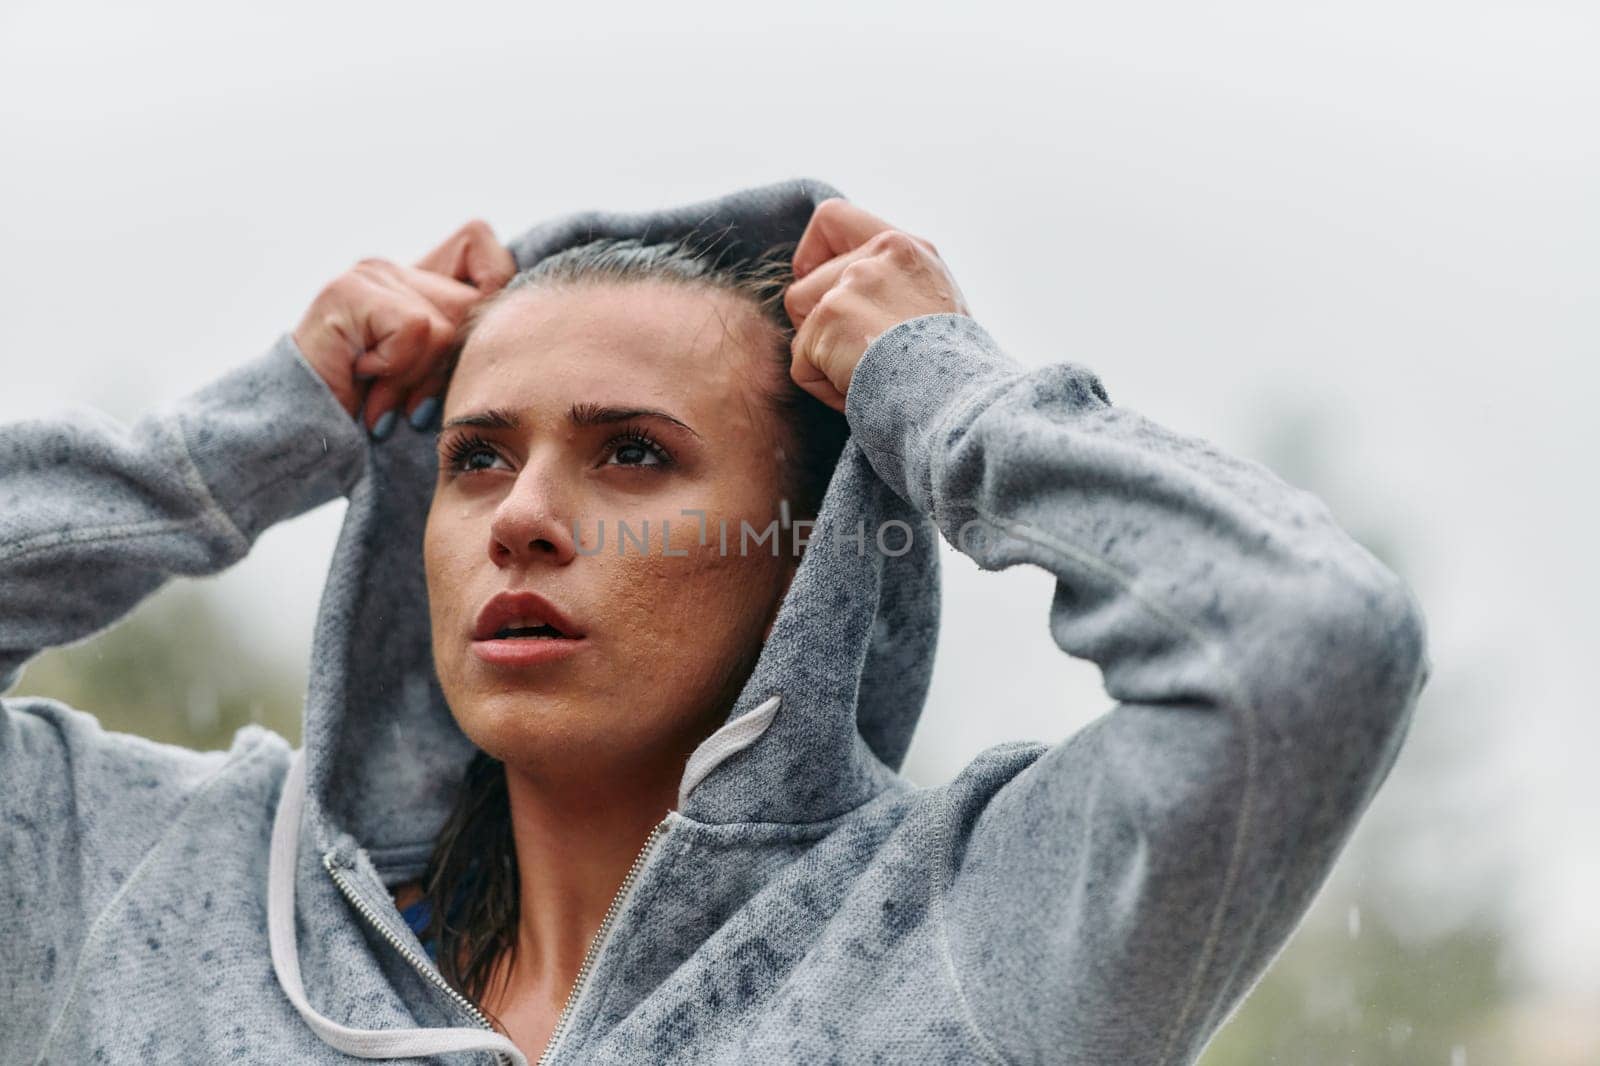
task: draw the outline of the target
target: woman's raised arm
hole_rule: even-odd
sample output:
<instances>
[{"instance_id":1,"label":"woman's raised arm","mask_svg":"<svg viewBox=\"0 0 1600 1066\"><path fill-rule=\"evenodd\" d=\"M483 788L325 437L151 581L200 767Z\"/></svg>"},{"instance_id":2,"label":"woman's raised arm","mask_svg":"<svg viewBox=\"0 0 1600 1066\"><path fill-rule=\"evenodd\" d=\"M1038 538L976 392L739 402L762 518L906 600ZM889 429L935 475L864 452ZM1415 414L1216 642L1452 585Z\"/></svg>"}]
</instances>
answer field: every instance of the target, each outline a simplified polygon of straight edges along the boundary
<instances>
[{"instance_id":1,"label":"woman's raised arm","mask_svg":"<svg viewBox=\"0 0 1600 1066\"><path fill-rule=\"evenodd\" d=\"M1188 1063L1250 988L1293 930L1396 756L1428 669L1423 614L1403 582L1339 528L1323 503L1262 467L1112 405L1094 372L1069 362L1025 370L964 313L937 313L914 317L877 336L857 364L845 398L847 419L875 470L986 571L1031 562L1055 576L1049 631L1062 651L1097 663L1115 707L1055 747L1007 746L980 759L1013 761L1006 771L964 774L953 783L949 850L934 859L935 908L972 1018L1008 1062Z\"/></svg>"},{"instance_id":2,"label":"woman's raised arm","mask_svg":"<svg viewBox=\"0 0 1600 1066\"><path fill-rule=\"evenodd\" d=\"M24 663L41 649L80 641L113 623L173 576L213 574L240 560L263 530L345 493L362 470L366 436L285 332L268 350L191 394L127 426L89 407L0 425L0 692L11 686Z\"/></svg>"},{"instance_id":3,"label":"woman's raised arm","mask_svg":"<svg viewBox=\"0 0 1600 1066\"><path fill-rule=\"evenodd\" d=\"M193 393L127 426L90 408L0 425L0 693L13 685L23 664L41 649L79 641L110 625L173 576L215 574L243 558L264 529L347 493L362 472L367 446L363 425L383 436L403 404L414 410L443 387L443 355L468 309L511 277L515 262L485 223L473 220L460 228L413 267L367 258L323 288L294 332L281 335L269 350Z\"/></svg>"},{"instance_id":4,"label":"woman's raised arm","mask_svg":"<svg viewBox=\"0 0 1600 1066\"><path fill-rule=\"evenodd\" d=\"M785 297L796 328L791 376L820 399L842 409L873 469L986 571L1031 562L1055 576L1049 630L1062 651L1097 663L1115 707L1059 745L1005 744L982 755L948 789L944 850L932 856L932 908L970 1021L1005 1062L1190 1063L1290 935L1396 757L1429 669L1423 613L1402 581L1339 528L1323 502L1262 467L1112 405L1095 373L1071 362L1025 370L968 314L959 289L932 245L839 198L820 203L794 254L797 280Z\"/></svg>"}]
</instances>

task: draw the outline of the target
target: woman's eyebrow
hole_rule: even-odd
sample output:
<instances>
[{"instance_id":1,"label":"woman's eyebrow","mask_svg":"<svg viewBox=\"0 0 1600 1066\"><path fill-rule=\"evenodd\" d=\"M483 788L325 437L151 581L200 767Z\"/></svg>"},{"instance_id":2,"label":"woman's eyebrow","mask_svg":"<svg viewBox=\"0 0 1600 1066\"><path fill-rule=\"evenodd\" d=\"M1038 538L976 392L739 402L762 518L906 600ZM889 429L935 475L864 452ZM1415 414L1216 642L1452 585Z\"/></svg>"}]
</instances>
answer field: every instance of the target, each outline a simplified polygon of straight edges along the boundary
<instances>
[{"instance_id":1,"label":"woman's eyebrow","mask_svg":"<svg viewBox=\"0 0 1600 1066\"><path fill-rule=\"evenodd\" d=\"M520 423L515 413L497 408L491 408L452 419L442 425L441 429L447 429L459 426L465 426L495 429L517 429Z\"/></svg>"},{"instance_id":2,"label":"woman's eyebrow","mask_svg":"<svg viewBox=\"0 0 1600 1066\"><path fill-rule=\"evenodd\" d=\"M663 410L645 407L606 405L582 402L573 404L568 413L568 419L576 425L589 426L623 422L642 417L652 417L662 419L682 428L698 438L699 434L684 422Z\"/></svg>"},{"instance_id":3,"label":"woman's eyebrow","mask_svg":"<svg viewBox=\"0 0 1600 1066\"><path fill-rule=\"evenodd\" d=\"M642 417L652 417L662 419L682 428L698 438L699 434L691 427L666 411L647 407L608 405L590 402L580 402L572 404L567 416L572 423L581 426L593 426L623 422ZM520 419L514 411L501 408L490 408L451 419L442 428L446 429L459 426L514 430L520 428Z\"/></svg>"}]
</instances>

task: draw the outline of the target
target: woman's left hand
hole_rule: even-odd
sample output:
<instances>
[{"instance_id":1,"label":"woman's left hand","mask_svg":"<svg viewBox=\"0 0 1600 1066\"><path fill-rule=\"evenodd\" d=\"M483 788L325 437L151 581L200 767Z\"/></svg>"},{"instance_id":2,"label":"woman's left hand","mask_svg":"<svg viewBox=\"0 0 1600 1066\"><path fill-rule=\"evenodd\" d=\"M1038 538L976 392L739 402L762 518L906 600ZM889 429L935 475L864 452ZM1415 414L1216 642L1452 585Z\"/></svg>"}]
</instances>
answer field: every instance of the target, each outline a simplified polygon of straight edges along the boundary
<instances>
[{"instance_id":1,"label":"woman's left hand","mask_svg":"<svg viewBox=\"0 0 1600 1066\"><path fill-rule=\"evenodd\" d=\"M949 312L970 314L960 290L931 242L900 230L840 197L819 202L796 248L793 263L796 279L785 292L785 307L797 330L792 343L791 376L801 388L836 410L844 411L846 391L858 361L875 338L895 325L920 315Z\"/></svg>"}]
</instances>

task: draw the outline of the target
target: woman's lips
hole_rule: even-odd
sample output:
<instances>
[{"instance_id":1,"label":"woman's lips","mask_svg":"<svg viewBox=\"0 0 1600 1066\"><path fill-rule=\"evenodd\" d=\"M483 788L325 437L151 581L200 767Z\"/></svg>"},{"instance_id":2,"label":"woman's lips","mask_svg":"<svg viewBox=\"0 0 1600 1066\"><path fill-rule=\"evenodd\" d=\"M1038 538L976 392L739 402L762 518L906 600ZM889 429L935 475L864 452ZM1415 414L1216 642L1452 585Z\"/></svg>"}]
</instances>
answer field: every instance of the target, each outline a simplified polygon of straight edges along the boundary
<instances>
[{"instance_id":1,"label":"woman's lips","mask_svg":"<svg viewBox=\"0 0 1600 1066\"><path fill-rule=\"evenodd\" d=\"M580 638L585 635L584 629L571 620L566 613L547 597L531 589L502 591L491 598L479 612L470 634L473 639L486 640L494 638L507 626L547 624L565 636Z\"/></svg>"},{"instance_id":2,"label":"woman's lips","mask_svg":"<svg viewBox=\"0 0 1600 1066\"><path fill-rule=\"evenodd\" d=\"M480 660L493 666L516 667L529 666L559 660L569 656L586 646L588 640L582 637L574 638L527 637L517 638L474 640L471 647Z\"/></svg>"}]
</instances>

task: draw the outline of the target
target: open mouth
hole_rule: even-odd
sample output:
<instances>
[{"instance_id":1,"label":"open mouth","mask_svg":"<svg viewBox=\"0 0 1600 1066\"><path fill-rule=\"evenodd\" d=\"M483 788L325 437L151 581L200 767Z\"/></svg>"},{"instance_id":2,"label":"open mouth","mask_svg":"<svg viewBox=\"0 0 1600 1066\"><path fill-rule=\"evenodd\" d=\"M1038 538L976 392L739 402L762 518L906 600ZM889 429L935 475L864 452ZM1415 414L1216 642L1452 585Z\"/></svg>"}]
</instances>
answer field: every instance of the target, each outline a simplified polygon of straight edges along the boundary
<instances>
[{"instance_id":1,"label":"open mouth","mask_svg":"<svg viewBox=\"0 0 1600 1066\"><path fill-rule=\"evenodd\" d=\"M533 590L503 591L488 601L480 611L471 631L471 639L479 646L500 645L506 654L511 654L511 645L526 645L522 652L517 652L511 657L521 659L529 649L545 645L572 648L584 643L586 630L549 599Z\"/></svg>"},{"instance_id":2,"label":"open mouth","mask_svg":"<svg viewBox=\"0 0 1600 1066\"><path fill-rule=\"evenodd\" d=\"M499 640L506 639L569 639L566 634L548 624L541 624L536 626L505 627L495 632L491 639Z\"/></svg>"},{"instance_id":3,"label":"open mouth","mask_svg":"<svg viewBox=\"0 0 1600 1066\"><path fill-rule=\"evenodd\" d=\"M568 632L531 613L507 618L497 628L489 629L495 622L488 618L479 630L484 635L476 638L472 645L473 651L479 660L495 668L521 669L568 659L588 647L590 642L582 632Z\"/></svg>"}]
</instances>

